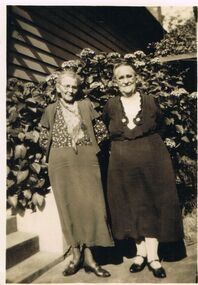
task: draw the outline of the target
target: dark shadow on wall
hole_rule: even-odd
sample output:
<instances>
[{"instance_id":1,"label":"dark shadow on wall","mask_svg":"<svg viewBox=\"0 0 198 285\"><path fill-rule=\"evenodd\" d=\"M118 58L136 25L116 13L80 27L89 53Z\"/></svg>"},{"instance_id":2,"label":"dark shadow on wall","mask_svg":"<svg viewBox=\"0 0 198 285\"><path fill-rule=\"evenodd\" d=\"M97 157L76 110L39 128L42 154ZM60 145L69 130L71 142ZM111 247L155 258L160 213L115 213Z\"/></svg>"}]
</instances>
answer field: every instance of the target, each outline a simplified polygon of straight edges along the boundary
<instances>
[{"instance_id":1,"label":"dark shadow on wall","mask_svg":"<svg viewBox=\"0 0 198 285\"><path fill-rule=\"evenodd\" d=\"M86 14L89 18L93 19L101 25L106 29L110 30L113 35L126 44L128 51L132 51L140 49L146 52L148 43L159 41L163 38L165 31L160 24L145 7L111 7L108 6L104 7L87 7L89 8L81 7L82 12Z\"/></svg>"},{"instance_id":2,"label":"dark shadow on wall","mask_svg":"<svg viewBox=\"0 0 198 285\"><path fill-rule=\"evenodd\" d=\"M23 77L25 72L27 75L25 79L29 78L33 81L38 81L41 77L50 74L53 67L40 56L38 51L41 51L47 55L52 57L57 66L60 66L60 61L63 61L76 58L76 54L82 49L86 47L92 48L98 44L98 50L105 51L118 51L131 52L138 49L145 50L148 43L153 41L157 41L162 38L164 31L158 22L149 12L145 7L131 7L85 6L48 6L8 6L7 12L8 16L8 55L10 54L8 61L8 68L12 64L9 76L10 78L16 69L19 75ZM19 33L18 43L27 44L26 48L31 50L30 54L29 61L21 59L24 52L19 52L13 48L14 44L17 40L12 37L13 30ZM14 57L17 57L18 65L13 63L14 58L10 51L15 51ZM72 30L72 18L75 22ZM91 23L93 27L93 32L91 29ZM34 44L31 39L35 39ZM24 71L20 73L20 68ZM31 59L33 63L31 67ZM33 64L34 62L39 65Z\"/></svg>"},{"instance_id":3,"label":"dark shadow on wall","mask_svg":"<svg viewBox=\"0 0 198 285\"><path fill-rule=\"evenodd\" d=\"M30 78L30 81L37 82L39 81L36 75L40 75L44 77L52 72L52 69L56 69L59 65L60 61L58 62L55 58L53 59L56 63L57 66L44 62L39 53L39 47L34 47L28 36L29 35L34 38L37 38L29 33L24 31L23 29L17 21L14 15L11 10L11 7L8 7L8 32L7 43L8 41L7 50L7 55L8 71L11 69L13 73L16 68L18 68L22 70L26 73L28 78ZM34 55L31 57L26 55L22 48L22 45L24 45L26 49L30 49L30 54ZM21 45L22 53L18 52L14 47L14 43L17 43ZM33 66L34 62L38 66L39 66L37 71ZM12 38L13 31L15 31L15 39ZM18 62L14 64L14 58ZM41 50L44 54L46 52ZM16 34L18 35L16 40ZM15 69L13 68L15 64ZM32 66L31 64L32 61Z\"/></svg>"}]
</instances>

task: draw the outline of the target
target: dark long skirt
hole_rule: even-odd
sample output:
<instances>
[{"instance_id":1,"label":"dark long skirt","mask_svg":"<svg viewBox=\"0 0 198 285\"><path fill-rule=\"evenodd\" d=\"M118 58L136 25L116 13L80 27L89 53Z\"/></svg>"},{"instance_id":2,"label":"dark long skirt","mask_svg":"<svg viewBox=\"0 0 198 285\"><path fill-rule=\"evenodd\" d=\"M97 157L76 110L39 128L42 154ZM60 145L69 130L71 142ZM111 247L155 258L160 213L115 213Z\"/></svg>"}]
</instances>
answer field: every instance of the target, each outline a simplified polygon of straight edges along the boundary
<instances>
[{"instance_id":1,"label":"dark long skirt","mask_svg":"<svg viewBox=\"0 0 198 285\"><path fill-rule=\"evenodd\" d=\"M76 154L71 147L57 148L51 148L49 159L49 177L56 201L62 228L66 241L68 245L76 246L85 244L88 246L112 246L113 243L106 219L106 212L100 173L98 161L97 157L93 150L92 146L78 146L78 154Z\"/></svg>"},{"instance_id":2,"label":"dark long skirt","mask_svg":"<svg viewBox=\"0 0 198 285\"><path fill-rule=\"evenodd\" d=\"M163 142L158 134L154 134L149 136L129 141L113 141L112 143L108 176L108 200L111 214L112 224L112 230L115 238L120 239L131 237L135 239L142 237L154 237L163 242L167 242L176 241L183 238L183 231L181 215L173 171L169 154Z\"/></svg>"}]
</instances>

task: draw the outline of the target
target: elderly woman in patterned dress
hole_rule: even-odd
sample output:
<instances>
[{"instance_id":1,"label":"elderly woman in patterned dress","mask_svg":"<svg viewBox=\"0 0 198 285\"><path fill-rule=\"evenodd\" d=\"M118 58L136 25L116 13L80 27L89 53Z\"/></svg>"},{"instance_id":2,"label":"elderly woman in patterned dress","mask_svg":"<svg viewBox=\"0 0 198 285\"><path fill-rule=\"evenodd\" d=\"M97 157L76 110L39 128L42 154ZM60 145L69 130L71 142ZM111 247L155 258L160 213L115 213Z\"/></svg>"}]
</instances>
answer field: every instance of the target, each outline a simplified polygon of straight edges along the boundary
<instances>
[{"instance_id":1,"label":"elderly woman in patterned dress","mask_svg":"<svg viewBox=\"0 0 198 285\"><path fill-rule=\"evenodd\" d=\"M67 243L72 247L73 259L65 269L63 273L66 276L74 274L83 266L86 272L92 272L101 277L107 277L111 274L95 262L92 254L91 247L98 246L106 247L114 245L107 223L105 206L99 165L97 155L100 149L97 144L92 125L92 120L98 116L89 99L80 100L76 100L79 87L79 79L76 73L68 70L61 73L58 78L56 87L57 91L60 95L57 101L46 108L41 120L42 131L41 132L41 143L44 143L45 132L47 132L48 137L46 146L50 181L55 197L60 218L63 233Z\"/></svg>"}]
</instances>

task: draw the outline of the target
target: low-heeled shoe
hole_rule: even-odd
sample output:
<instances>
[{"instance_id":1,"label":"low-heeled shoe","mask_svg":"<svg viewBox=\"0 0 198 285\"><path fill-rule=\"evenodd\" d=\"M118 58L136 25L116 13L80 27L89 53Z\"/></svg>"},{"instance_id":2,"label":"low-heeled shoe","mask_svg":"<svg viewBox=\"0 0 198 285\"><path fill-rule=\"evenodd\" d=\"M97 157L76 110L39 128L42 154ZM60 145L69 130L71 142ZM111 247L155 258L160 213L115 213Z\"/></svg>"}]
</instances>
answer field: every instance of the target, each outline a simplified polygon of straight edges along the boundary
<instances>
[{"instance_id":1,"label":"low-heeled shoe","mask_svg":"<svg viewBox=\"0 0 198 285\"><path fill-rule=\"evenodd\" d=\"M63 272L64 277L65 276L68 276L73 275L78 272L81 267L81 262L79 262L76 264L75 265L73 261L70 261L69 265L67 266Z\"/></svg>"},{"instance_id":2,"label":"low-heeled shoe","mask_svg":"<svg viewBox=\"0 0 198 285\"><path fill-rule=\"evenodd\" d=\"M156 269L151 266L151 264L153 261L152 261L148 263L148 267L151 272L152 270L153 275L157 278L164 278L166 277L166 273L164 268L163 267L157 268ZM159 261L160 260L156 260L154 261Z\"/></svg>"},{"instance_id":3,"label":"low-heeled shoe","mask_svg":"<svg viewBox=\"0 0 198 285\"><path fill-rule=\"evenodd\" d=\"M81 269L84 261L84 258L83 251L82 251L78 262L76 263L74 263L72 259L70 262L63 272L63 275L66 276L74 275L76 273Z\"/></svg>"},{"instance_id":4,"label":"low-heeled shoe","mask_svg":"<svg viewBox=\"0 0 198 285\"><path fill-rule=\"evenodd\" d=\"M134 273L142 271L145 267L147 262L147 258L142 256L141 257L143 258L143 262L140 264L134 263L136 262L132 263L133 264L129 267L131 268L129 269L131 273Z\"/></svg>"},{"instance_id":5,"label":"low-heeled shoe","mask_svg":"<svg viewBox=\"0 0 198 285\"><path fill-rule=\"evenodd\" d=\"M85 272L89 273L93 272L96 276L101 277L109 277L112 275L109 272L97 264L96 263L95 267L90 266L88 265L84 265L84 268Z\"/></svg>"}]
</instances>

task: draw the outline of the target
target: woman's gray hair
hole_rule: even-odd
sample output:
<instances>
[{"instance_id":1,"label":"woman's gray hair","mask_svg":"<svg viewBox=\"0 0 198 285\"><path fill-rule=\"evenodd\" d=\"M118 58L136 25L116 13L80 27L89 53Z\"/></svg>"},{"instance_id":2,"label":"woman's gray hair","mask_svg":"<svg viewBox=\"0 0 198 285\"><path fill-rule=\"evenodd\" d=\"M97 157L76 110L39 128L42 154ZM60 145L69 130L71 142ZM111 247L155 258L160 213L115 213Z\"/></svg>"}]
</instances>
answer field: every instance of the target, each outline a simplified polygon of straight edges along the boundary
<instances>
[{"instance_id":1,"label":"woman's gray hair","mask_svg":"<svg viewBox=\"0 0 198 285\"><path fill-rule=\"evenodd\" d=\"M78 87L82 82L82 78L74 71L69 69L67 70L65 70L59 73L57 79L57 84L61 85L61 81L64 76L68 76L77 80Z\"/></svg>"},{"instance_id":2,"label":"woman's gray hair","mask_svg":"<svg viewBox=\"0 0 198 285\"><path fill-rule=\"evenodd\" d=\"M133 70L136 75L136 71L134 67L134 66L126 61L121 61L121 62L114 64L113 69L113 77L115 77L115 70L121 66L130 66Z\"/></svg>"}]
</instances>

